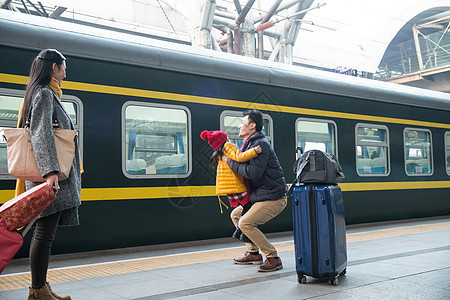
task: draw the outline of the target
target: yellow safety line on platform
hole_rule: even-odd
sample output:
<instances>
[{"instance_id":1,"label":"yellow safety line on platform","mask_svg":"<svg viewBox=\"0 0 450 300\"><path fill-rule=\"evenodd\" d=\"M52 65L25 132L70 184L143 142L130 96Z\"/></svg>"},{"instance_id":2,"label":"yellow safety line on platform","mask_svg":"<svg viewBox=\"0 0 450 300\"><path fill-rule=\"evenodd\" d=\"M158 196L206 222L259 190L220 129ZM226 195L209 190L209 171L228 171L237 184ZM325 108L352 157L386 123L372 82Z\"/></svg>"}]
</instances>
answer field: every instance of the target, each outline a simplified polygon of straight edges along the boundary
<instances>
[{"instance_id":1,"label":"yellow safety line on platform","mask_svg":"<svg viewBox=\"0 0 450 300\"><path fill-rule=\"evenodd\" d=\"M329 111L277 105L235 100L189 95L130 88L114 86L86 83L69 81L64 81L62 85L62 89L67 90L77 90L87 92L101 93L146 98L161 99L166 100L211 105L216 105L240 108L245 109L251 108L268 111L318 116L340 118L400 124L433 127L450 129L450 124L387 117ZM28 80L27 76L0 73L0 82L19 84L27 84Z\"/></svg>"},{"instance_id":2,"label":"yellow safety line on platform","mask_svg":"<svg viewBox=\"0 0 450 300\"><path fill-rule=\"evenodd\" d=\"M410 226L398 228L378 230L374 231L360 233L348 234L346 235L347 243L359 242L363 241L394 237L398 236L423 233L435 231L446 230L450 229L450 222L445 222L447 223L442 223L423 225Z\"/></svg>"},{"instance_id":3,"label":"yellow safety line on platform","mask_svg":"<svg viewBox=\"0 0 450 300\"><path fill-rule=\"evenodd\" d=\"M242 255L246 247L237 247L235 248L203 251L191 253L170 255L161 257L145 258L132 260L98 264L49 270L48 275L48 280L53 284L78 280L139 272L165 268L169 268L231 259ZM347 235L347 243L351 243L407 235L450 229L450 222L434 224L410 226L391 229L387 229ZM0 275L0 291L4 291L29 287L30 281L30 273L13 275ZM293 251L294 247L293 241L274 243L278 252Z\"/></svg>"}]
</instances>

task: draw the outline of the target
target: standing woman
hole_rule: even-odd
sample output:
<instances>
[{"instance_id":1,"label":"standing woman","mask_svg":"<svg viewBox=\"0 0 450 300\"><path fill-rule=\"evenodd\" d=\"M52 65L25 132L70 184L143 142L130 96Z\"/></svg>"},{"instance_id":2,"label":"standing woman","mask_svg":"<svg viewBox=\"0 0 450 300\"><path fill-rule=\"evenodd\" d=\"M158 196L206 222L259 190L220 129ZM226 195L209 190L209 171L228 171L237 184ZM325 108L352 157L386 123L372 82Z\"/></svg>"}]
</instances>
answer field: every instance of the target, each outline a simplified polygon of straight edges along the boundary
<instances>
[{"instance_id":1,"label":"standing woman","mask_svg":"<svg viewBox=\"0 0 450 300\"><path fill-rule=\"evenodd\" d=\"M53 134L53 123L56 119L61 129L74 129L73 123L60 101L62 94L60 87L63 80L66 76L66 59L61 53L54 49L47 49L40 52L38 56L33 60L24 99L19 114L19 127L24 127L29 121L31 141L37 165L41 174L49 187L56 187L58 191L53 205L49 205L40 215L36 222L29 253L32 284L29 290L28 299L43 299L47 300L60 299L71 300L70 296L58 296L52 290L47 280L47 273L52 243L56 234L57 226L73 226L79 224L78 213L78 208L81 204L81 180L80 161L78 145L75 140L75 155L69 177L65 180L59 182L57 176L59 169ZM27 190L39 184L39 182L32 182L26 181L24 186ZM16 195L20 192L23 182L18 181L16 188Z\"/></svg>"}]
</instances>

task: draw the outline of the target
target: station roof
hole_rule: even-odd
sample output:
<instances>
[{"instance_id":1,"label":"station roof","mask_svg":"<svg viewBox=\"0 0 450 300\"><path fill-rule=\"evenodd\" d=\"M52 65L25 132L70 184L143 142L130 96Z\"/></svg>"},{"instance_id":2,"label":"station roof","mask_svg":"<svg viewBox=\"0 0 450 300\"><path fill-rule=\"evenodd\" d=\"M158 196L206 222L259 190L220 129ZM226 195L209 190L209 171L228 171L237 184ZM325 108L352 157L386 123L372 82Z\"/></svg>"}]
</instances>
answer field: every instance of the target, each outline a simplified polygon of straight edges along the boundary
<instances>
[{"instance_id":1,"label":"station roof","mask_svg":"<svg viewBox=\"0 0 450 300\"><path fill-rule=\"evenodd\" d=\"M302 29L298 35L294 50L294 56L296 61L320 65L327 68L345 67L368 72L375 73L390 43L396 43L412 38L412 25L423 23L450 15L450 0L385 0L371 1L349 0L345 1L331 0L326 0L326 5L319 9L308 12L304 18L306 22L302 23Z\"/></svg>"},{"instance_id":2,"label":"station roof","mask_svg":"<svg viewBox=\"0 0 450 300\"><path fill-rule=\"evenodd\" d=\"M375 1L347 0L315 0L310 7L326 4L308 12L301 21L301 26L293 49L294 63L326 69L346 68L375 74L385 54L389 56L389 46L412 38L412 26L444 17L450 17L450 0L379 0ZM114 27L123 32L136 32L148 37L157 36L162 39L189 44L189 34L186 28L186 18L195 5L204 0L167 0L142 2L137 0L121 0L119 5L111 5L110 0L99 0L94 2L86 0L66 0L62 1L44 0L40 2L62 4L99 16L81 24L87 23ZM251 10L254 17L263 16L276 0L256 0ZM225 9L228 14L237 16L235 9L235 0L216 0L217 6L216 10ZM73 17L71 8L61 14L61 18L71 22ZM278 34L282 35L286 25L280 22L274 29ZM270 52L274 43L265 43L264 48ZM285 15L273 15L272 20L283 18ZM163 3L173 7L163 10ZM11 0L19 7L20 0ZM242 7L248 0L240 0ZM282 5L292 1L284 0ZM82 16L87 17L83 11Z\"/></svg>"}]
</instances>

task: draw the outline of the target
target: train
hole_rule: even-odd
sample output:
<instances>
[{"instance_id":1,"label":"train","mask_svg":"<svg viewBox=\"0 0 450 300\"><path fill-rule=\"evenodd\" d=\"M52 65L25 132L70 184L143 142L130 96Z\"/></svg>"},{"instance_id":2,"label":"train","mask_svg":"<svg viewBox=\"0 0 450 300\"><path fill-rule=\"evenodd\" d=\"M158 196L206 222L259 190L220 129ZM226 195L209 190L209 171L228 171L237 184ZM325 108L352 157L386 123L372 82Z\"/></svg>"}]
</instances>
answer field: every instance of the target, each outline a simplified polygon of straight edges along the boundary
<instances>
[{"instance_id":1,"label":"train","mask_svg":"<svg viewBox=\"0 0 450 300\"><path fill-rule=\"evenodd\" d=\"M340 185L344 196L346 224L353 224L450 215L450 94L272 62L102 30L41 17L0 10L0 128L15 127L19 108L27 82L31 63L41 49L56 48L67 57L67 77L62 86L62 102L71 116L78 133L84 172L82 176L82 204L80 208L80 226L60 228L53 246L53 254L82 252L230 237L234 230L227 208L221 214L215 189L215 170L208 166L212 148L199 137L202 130L221 130L227 132L231 141L242 146L238 128L245 109L259 109L264 115L263 131L277 154L288 183L293 182L295 175L292 168L296 158L296 148L319 149L336 155L344 171L345 179ZM0 204L14 196L15 179L8 175L6 148L3 139L0 143ZM264 233L292 231L292 203L288 200L288 206L280 215L261 227ZM26 242L17 257L27 256Z\"/></svg>"}]
</instances>

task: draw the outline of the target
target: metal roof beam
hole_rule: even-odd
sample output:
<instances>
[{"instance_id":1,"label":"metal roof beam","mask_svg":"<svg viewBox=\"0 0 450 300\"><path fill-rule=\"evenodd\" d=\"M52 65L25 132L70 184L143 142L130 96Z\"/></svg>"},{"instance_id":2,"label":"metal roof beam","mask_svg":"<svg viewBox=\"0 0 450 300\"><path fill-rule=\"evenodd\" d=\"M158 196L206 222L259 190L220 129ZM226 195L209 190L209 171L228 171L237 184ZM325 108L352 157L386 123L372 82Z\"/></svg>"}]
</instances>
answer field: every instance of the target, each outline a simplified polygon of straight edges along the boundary
<instances>
[{"instance_id":1,"label":"metal roof beam","mask_svg":"<svg viewBox=\"0 0 450 300\"><path fill-rule=\"evenodd\" d=\"M48 16L51 18L56 19L60 17L62 13L64 13L67 9L66 7L58 6L57 6L55 10Z\"/></svg>"},{"instance_id":2,"label":"metal roof beam","mask_svg":"<svg viewBox=\"0 0 450 300\"><path fill-rule=\"evenodd\" d=\"M210 32L213 21L216 5L216 0L206 0L205 3L203 13L203 17L201 25L201 29L206 29Z\"/></svg>"},{"instance_id":3,"label":"metal roof beam","mask_svg":"<svg viewBox=\"0 0 450 300\"><path fill-rule=\"evenodd\" d=\"M215 14L215 16L223 17L229 19L235 20L236 18L236 16L230 13L222 11L216 11Z\"/></svg>"},{"instance_id":4,"label":"metal roof beam","mask_svg":"<svg viewBox=\"0 0 450 300\"><path fill-rule=\"evenodd\" d=\"M273 15L276 10L279 6L281 4L282 0L276 0L272 5L268 12L267 13L263 18L261 21L261 25L264 23L268 22ZM264 46L263 31L265 30L260 30L258 33L258 56L260 59L264 59Z\"/></svg>"},{"instance_id":5,"label":"metal roof beam","mask_svg":"<svg viewBox=\"0 0 450 300\"><path fill-rule=\"evenodd\" d=\"M283 5L279 8L276 10L274 14L278 14L278 13L295 5L304 0L295 0ZM255 18L255 23L261 22L261 21L264 17L260 17L256 19ZM267 22L269 20L265 21ZM265 23L266 22L262 22L263 23Z\"/></svg>"},{"instance_id":6,"label":"metal roof beam","mask_svg":"<svg viewBox=\"0 0 450 300\"><path fill-rule=\"evenodd\" d=\"M311 7L312 3L313 5L314 0L306 0L301 3L300 3L298 7L297 12L290 16L289 16L288 20L292 19L290 18L295 16L295 20L292 20L294 22L289 32L286 42L288 44L292 44L292 47L295 43L298 35L298 32L301 26L301 21L309 10L317 9L324 5L325 5L325 3L321 4L318 3L316 7Z\"/></svg>"},{"instance_id":7,"label":"metal roof beam","mask_svg":"<svg viewBox=\"0 0 450 300\"><path fill-rule=\"evenodd\" d=\"M44 7L40 1L38 1L38 3L41 9L42 9L42 14L43 12L44 16L48 17L49 16Z\"/></svg>"},{"instance_id":8,"label":"metal roof beam","mask_svg":"<svg viewBox=\"0 0 450 300\"><path fill-rule=\"evenodd\" d=\"M262 18L261 23L261 24L265 23L270 20L270 19L274 14L276 10L279 6L281 4L282 0L276 0L272 5L271 7L265 16Z\"/></svg>"},{"instance_id":9,"label":"metal roof beam","mask_svg":"<svg viewBox=\"0 0 450 300\"><path fill-rule=\"evenodd\" d=\"M227 20L224 19L219 17L216 17L212 20L214 21L213 24L218 25L223 25L228 27L229 28L234 28L235 25ZM275 38L277 38L277 39L281 37L281 35L272 31L264 30L264 35Z\"/></svg>"},{"instance_id":10,"label":"metal roof beam","mask_svg":"<svg viewBox=\"0 0 450 300\"><path fill-rule=\"evenodd\" d=\"M28 8L25 3L24 0L21 0L22 6L23 4L24 9L27 14L31 14L29 10L28 9Z\"/></svg>"},{"instance_id":11,"label":"metal roof beam","mask_svg":"<svg viewBox=\"0 0 450 300\"><path fill-rule=\"evenodd\" d=\"M46 17L48 17L48 15L45 10L41 11L38 7L29 0L26 0L37 12L40 15ZM43 8L41 3L38 0L38 2L42 9ZM25 2L24 4L23 0L22 1L22 2L24 6L25 7L26 7ZM29 14L30 13L27 7L26 10L27 10Z\"/></svg>"},{"instance_id":12,"label":"metal roof beam","mask_svg":"<svg viewBox=\"0 0 450 300\"><path fill-rule=\"evenodd\" d=\"M278 9L277 9L275 13L278 13L295 5L298 4L298 3L304 1L302 0L296 0L292 1L283 5Z\"/></svg>"},{"instance_id":13,"label":"metal roof beam","mask_svg":"<svg viewBox=\"0 0 450 300\"><path fill-rule=\"evenodd\" d=\"M448 20L450 20L450 15L437 19L433 20L429 22L417 25L416 28L437 28L432 26L434 25L435 27L437 23L443 22L448 23L447 19ZM445 26L444 27L445 29Z\"/></svg>"},{"instance_id":14,"label":"metal roof beam","mask_svg":"<svg viewBox=\"0 0 450 300\"><path fill-rule=\"evenodd\" d=\"M240 14L242 10L241 5L239 0L233 0L237 13Z\"/></svg>"},{"instance_id":15,"label":"metal roof beam","mask_svg":"<svg viewBox=\"0 0 450 300\"><path fill-rule=\"evenodd\" d=\"M248 1L243 9L239 14L239 15L236 20L236 25L239 26L245 19L252 6L256 0L248 0Z\"/></svg>"}]
</instances>

